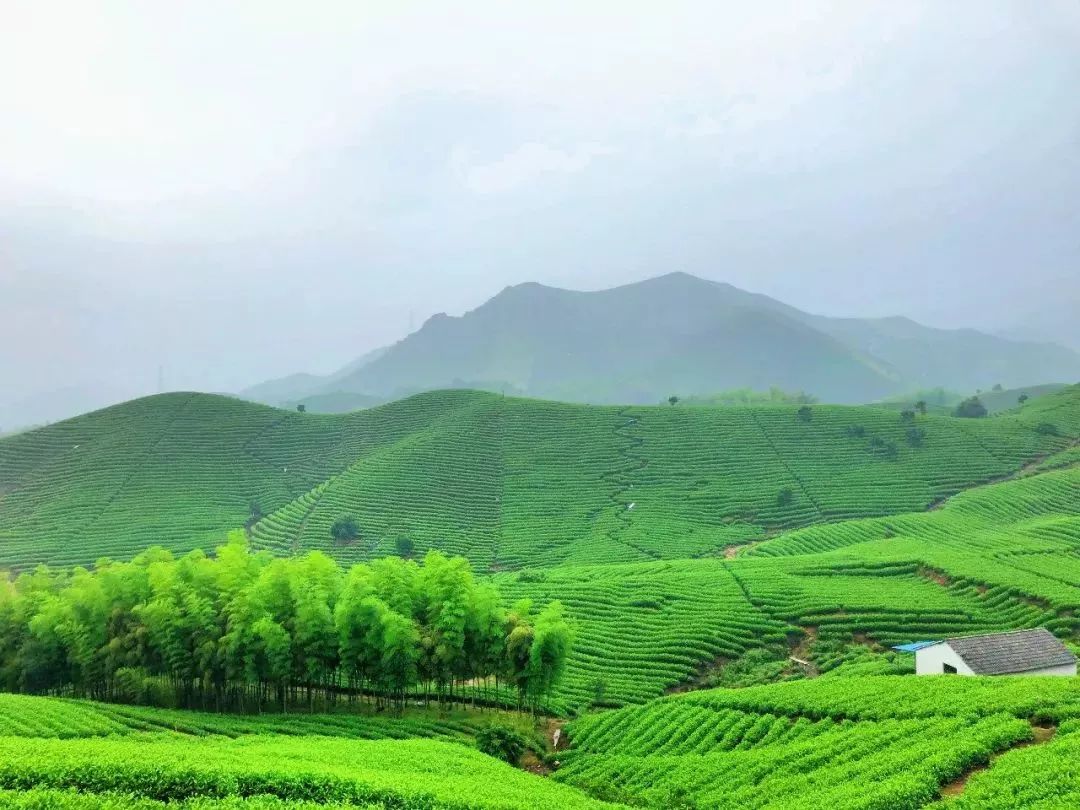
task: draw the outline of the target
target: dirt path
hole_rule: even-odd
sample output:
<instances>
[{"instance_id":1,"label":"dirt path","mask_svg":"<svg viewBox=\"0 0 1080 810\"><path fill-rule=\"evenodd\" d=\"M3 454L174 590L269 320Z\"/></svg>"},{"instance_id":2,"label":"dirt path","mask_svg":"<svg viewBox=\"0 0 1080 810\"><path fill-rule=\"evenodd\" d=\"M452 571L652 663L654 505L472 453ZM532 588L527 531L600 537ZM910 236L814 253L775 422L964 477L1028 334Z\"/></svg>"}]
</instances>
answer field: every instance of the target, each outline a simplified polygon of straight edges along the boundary
<instances>
[{"instance_id":1,"label":"dirt path","mask_svg":"<svg viewBox=\"0 0 1080 810\"><path fill-rule=\"evenodd\" d=\"M817 666L813 661L811 655L812 648L818 637L818 628L814 626L806 626L802 628L804 635L792 649L789 655L789 660L802 667L808 677L814 678L820 674Z\"/></svg>"},{"instance_id":2,"label":"dirt path","mask_svg":"<svg viewBox=\"0 0 1080 810\"><path fill-rule=\"evenodd\" d=\"M626 442L617 450L622 463L619 469L611 470L602 474L602 479L616 487L608 497L614 506L615 525L606 533L611 540L632 548L646 558L660 559L661 555L654 550L642 547L627 539L624 535L631 523L632 517L631 513L636 504L630 500L629 494L633 486L632 475L648 466L648 461L639 451L645 440L629 431L640 423L640 415L631 415L628 407L619 411L617 416L622 422L612 430L614 435Z\"/></svg>"},{"instance_id":3,"label":"dirt path","mask_svg":"<svg viewBox=\"0 0 1080 810\"><path fill-rule=\"evenodd\" d=\"M1033 738L1016 744L1004 750L992 755L987 763L971 767L950 783L945 784L939 789L939 793L942 798L953 797L961 795L971 777L976 774L991 768L998 758L1012 751L1035 745L1041 745L1051 740L1057 731L1055 726L1044 727L1032 724Z\"/></svg>"}]
</instances>

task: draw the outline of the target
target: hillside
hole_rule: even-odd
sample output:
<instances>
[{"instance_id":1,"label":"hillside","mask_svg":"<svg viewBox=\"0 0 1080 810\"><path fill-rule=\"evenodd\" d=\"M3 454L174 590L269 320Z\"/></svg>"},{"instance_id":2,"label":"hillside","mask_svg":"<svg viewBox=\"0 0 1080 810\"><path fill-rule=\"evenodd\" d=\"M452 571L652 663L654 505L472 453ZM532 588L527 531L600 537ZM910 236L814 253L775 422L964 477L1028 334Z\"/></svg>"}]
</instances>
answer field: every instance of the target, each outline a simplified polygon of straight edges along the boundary
<instances>
[{"instance_id":1,"label":"hillside","mask_svg":"<svg viewBox=\"0 0 1080 810\"><path fill-rule=\"evenodd\" d=\"M909 426L898 414L874 408L814 405L804 422L794 406L740 408L598 407L515 399L468 391L438 392L347 415L298 414L211 395L171 394L142 399L0 441L0 565L92 563L99 556L124 558L153 543L181 551L218 543L227 530L248 523L254 502L263 516L251 531L255 545L283 553L318 547L345 561L393 553L399 536L409 536L419 553L433 546L464 555L483 570L574 563L622 562L719 554L727 547L807 524L922 509L963 487L1005 476L1030 461L1066 448L1080 429L1076 388L1031 403L1020 415L977 421L928 416ZM336 547L330 539L330 524L344 514L356 514L362 534L358 543ZM1042 435L1033 428L1045 418L1056 423L1061 436Z\"/></svg>"},{"instance_id":2,"label":"hillside","mask_svg":"<svg viewBox=\"0 0 1080 810\"><path fill-rule=\"evenodd\" d=\"M405 339L327 380L286 379L291 395L268 399L263 388L246 393L246 397L274 404L320 394L350 392L387 399L421 391L452 387L470 387L573 402L655 404L674 394L685 397L738 388L804 390L829 403L867 402L905 391L940 386L961 390L987 389L996 384L1014 386L1037 380L1080 380L1080 355L1056 345L1012 341L971 330L930 329L905 318L832 318L809 314L770 298L679 272L653 279L597 292L580 292L527 283L508 288L461 318L438 314Z\"/></svg>"},{"instance_id":3,"label":"hillside","mask_svg":"<svg viewBox=\"0 0 1080 810\"><path fill-rule=\"evenodd\" d=\"M928 805L944 794L964 792L945 805L968 807L1068 807L1080 796L1080 780L1066 763L1080 751L1080 691L1076 679L933 679L860 677L835 678L738 690L716 690L663 699L644 706L590 715L568 726L572 747L555 779L607 798L638 804L727 808L789 807L838 808L914 808ZM967 786L961 781L998 754L992 769L975 774Z\"/></svg>"},{"instance_id":4,"label":"hillside","mask_svg":"<svg viewBox=\"0 0 1080 810\"><path fill-rule=\"evenodd\" d=\"M569 720L552 779L542 780L476 752L473 739L488 717L408 711L399 718L342 705L340 714L239 717L0 694L0 805L63 806L71 786L81 790L78 806L293 808L299 796L396 806L509 808L637 806L666 807L1011 807L1046 800L1067 807L1080 790L1072 763L1079 749L1080 699L1075 679L917 679L889 645L926 638L1040 626L1080 643L1080 386L1033 398L1023 408L989 419L908 416L878 406L604 407L510 398L474 391L437 391L348 415L301 414L199 393L148 397L0 441L0 564L89 563L103 555L125 558L155 542L178 551L207 546L252 517L252 500L265 515L251 526L251 545L285 555L318 547L344 563L394 552L399 538L465 555L495 583L505 601L563 602L576 636L562 679L543 706ZM342 514L355 514L362 534L356 543L334 545L328 526Z\"/></svg>"}]
</instances>

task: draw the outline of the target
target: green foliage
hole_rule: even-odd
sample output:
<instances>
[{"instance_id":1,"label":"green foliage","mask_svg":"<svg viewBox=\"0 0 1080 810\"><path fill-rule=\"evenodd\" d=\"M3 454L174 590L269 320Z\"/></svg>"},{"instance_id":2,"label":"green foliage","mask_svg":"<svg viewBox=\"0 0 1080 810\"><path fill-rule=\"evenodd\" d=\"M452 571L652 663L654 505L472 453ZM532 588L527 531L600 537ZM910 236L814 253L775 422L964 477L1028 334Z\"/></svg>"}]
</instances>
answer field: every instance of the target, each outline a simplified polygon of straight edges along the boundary
<instances>
[{"instance_id":1,"label":"green foliage","mask_svg":"<svg viewBox=\"0 0 1080 810\"><path fill-rule=\"evenodd\" d=\"M338 545L348 545L357 541L360 536L360 532L359 523L355 515L343 515L335 520L330 529L330 534L334 541Z\"/></svg>"},{"instance_id":2,"label":"green foliage","mask_svg":"<svg viewBox=\"0 0 1080 810\"><path fill-rule=\"evenodd\" d=\"M476 732L476 747L483 753L514 765L518 764L521 758L529 746L528 740L518 731L514 728L504 725L491 724L480 728Z\"/></svg>"},{"instance_id":3,"label":"green foliage","mask_svg":"<svg viewBox=\"0 0 1080 810\"><path fill-rule=\"evenodd\" d=\"M1052 423L1046 422L1041 422L1035 426L1036 433L1045 436L1056 436L1060 435L1057 426Z\"/></svg>"},{"instance_id":4,"label":"green foliage","mask_svg":"<svg viewBox=\"0 0 1080 810\"><path fill-rule=\"evenodd\" d=\"M905 432L905 437L909 445L913 447L922 447L925 440L926 434L925 430L917 427L910 427Z\"/></svg>"},{"instance_id":5,"label":"green foliage","mask_svg":"<svg viewBox=\"0 0 1080 810\"><path fill-rule=\"evenodd\" d=\"M400 535L395 542L395 550L398 556L405 558L411 558L415 551L415 544L413 540L406 535Z\"/></svg>"},{"instance_id":6,"label":"green foliage","mask_svg":"<svg viewBox=\"0 0 1080 810\"><path fill-rule=\"evenodd\" d=\"M965 418L979 418L987 416L988 411L978 396L972 396L960 402L956 407L954 411L954 416Z\"/></svg>"},{"instance_id":7,"label":"green foliage","mask_svg":"<svg viewBox=\"0 0 1080 810\"><path fill-rule=\"evenodd\" d=\"M801 422L808 423L812 420L813 412L812 408L806 404L798 408L797 413L798 418Z\"/></svg>"},{"instance_id":8,"label":"green foliage","mask_svg":"<svg viewBox=\"0 0 1080 810\"><path fill-rule=\"evenodd\" d=\"M105 700L160 702L160 677L175 687L169 703L244 710L272 705L286 710L289 694L308 703L334 701L344 681L352 693L366 692L401 708L409 691L434 689L439 701L460 700L464 682L472 682L472 697L488 695L488 680L501 675L519 688L518 702L536 706L559 684L573 637L559 602L548 604L535 620L502 610L499 593L489 584L476 582L467 561L429 551L422 566L394 557L354 566L346 572L319 551L286 560L249 552L240 532L212 558L197 550L176 561L164 550L152 549L129 563L102 562L95 572L52 573L43 568L20 576L0 600L0 687L11 690L71 692Z\"/></svg>"},{"instance_id":9,"label":"green foliage","mask_svg":"<svg viewBox=\"0 0 1080 810\"><path fill-rule=\"evenodd\" d=\"M345 740L315 737L247 736L236 739L145 734L138 737L98 738L67 740L0 738L0 788L41 791L74 789L90 800L115 795L173 803L209 799L212 803L226 799L259 796L265 807L298 807L298 801L333 806L446 810L463 808L523 810L546 807L595 808L605 806L574 790L511 767L468 747L438 740Z\"/></svg>"}]
</instances>

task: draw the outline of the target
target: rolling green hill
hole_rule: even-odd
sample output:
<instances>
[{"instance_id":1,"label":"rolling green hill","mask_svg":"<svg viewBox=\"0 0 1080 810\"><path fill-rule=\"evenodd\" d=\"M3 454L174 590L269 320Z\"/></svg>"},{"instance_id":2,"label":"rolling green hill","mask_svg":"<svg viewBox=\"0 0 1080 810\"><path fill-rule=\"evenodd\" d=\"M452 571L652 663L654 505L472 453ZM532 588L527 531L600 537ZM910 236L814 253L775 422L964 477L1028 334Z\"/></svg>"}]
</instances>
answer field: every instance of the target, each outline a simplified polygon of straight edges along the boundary
<instances>
[{"instance_id":1,"label":"rolling green hill","mask_svg":"<svg viewBox=\"0 0 1080 810\"><path fill-rule=\"evenodd\" d=\"M791 406L739 408L599 407L516 399L469 391L436 392L348 415L298 414L211 395L172 394L142 399L0 441L0 565L89 563L101 556L127 558L149 544L179 550L209 546L250 519L254 501L264 516L251 530L254 545L283 553L318 547L345 561L393 553L398 537L408 536L419 552L435 547L466 556L481 569L680 558L724 553L725 548L798 526L922 509L965 487L1005 476L1027 463L1066 448L1080 429L1078 388L1032 402L1018 415L983 421L920 416L914 425L883 409L814 405L805 419ZM353 545L334 546L329 525L344 513L357 515L362 537ZM1034 428L1049 419L1060 435L1045 435Z\"/></svg>"},{"instance_id":2,"label":"rolling green hill","mask_svg":"<svg viewBox=\"0 0 1080 810\"><path fill-rule=\"evenodd\" d=\"M738 388L804 390L827 402L866 402L918 388L942 386L957 390L987 389L996 384L1015 386L1035 380L1080 380L1080 354L1056 345L1012 341L968 329L933 329L900 317L871 319L826 317L810 314L768 297L678 272L607 290L581 292L528 283L507 288L481 306L461 316L435 315L419 330L373 357L360 358L351 369L325 379L294 377L253 388L244 396L273 404L314 395L350 392L389 399L420 391L463 386L574 402L654 404L674 394L685 397Z\"/></svg>"}]
</instances>

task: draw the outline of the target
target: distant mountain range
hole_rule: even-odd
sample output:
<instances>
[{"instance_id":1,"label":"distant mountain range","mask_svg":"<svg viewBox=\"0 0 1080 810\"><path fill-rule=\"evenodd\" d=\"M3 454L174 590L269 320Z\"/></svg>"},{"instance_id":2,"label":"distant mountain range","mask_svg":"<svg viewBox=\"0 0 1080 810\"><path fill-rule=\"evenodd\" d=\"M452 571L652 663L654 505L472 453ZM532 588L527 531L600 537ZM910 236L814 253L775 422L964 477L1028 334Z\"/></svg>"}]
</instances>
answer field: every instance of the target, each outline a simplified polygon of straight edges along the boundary
<instances>
[{"instance_id":1,"label":"distant mountain range","mask_svg":"<svg viewBox=\"0 0 1080 810\"><path fill-rule=\"evenodd\" d=\"M401 342L369 354L331 376L295 375L245 390L242 397L274 405L310 403L312 410L347 410L429 389L467 387L577 402L638 404L740 388L800 390L837 404L868 402L899 393L939 386L961 391L1080 380L1080 354L1057 344L1014 340L969 329L949 330L926 327L904 317L871 319L827 317L809 314L769 297L679 272L594 293L573 291L529 283L509 287L478 308L459 317L437 314Z\"/></svg>"}]
</instances>

